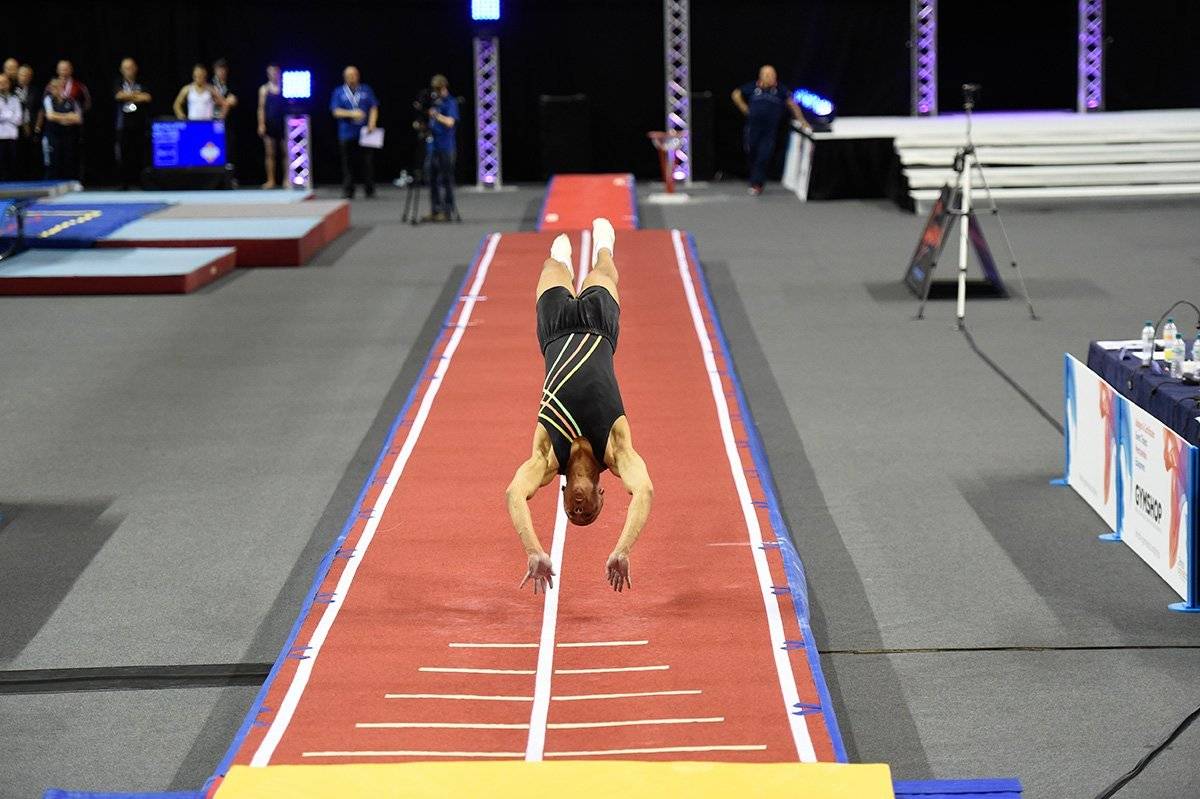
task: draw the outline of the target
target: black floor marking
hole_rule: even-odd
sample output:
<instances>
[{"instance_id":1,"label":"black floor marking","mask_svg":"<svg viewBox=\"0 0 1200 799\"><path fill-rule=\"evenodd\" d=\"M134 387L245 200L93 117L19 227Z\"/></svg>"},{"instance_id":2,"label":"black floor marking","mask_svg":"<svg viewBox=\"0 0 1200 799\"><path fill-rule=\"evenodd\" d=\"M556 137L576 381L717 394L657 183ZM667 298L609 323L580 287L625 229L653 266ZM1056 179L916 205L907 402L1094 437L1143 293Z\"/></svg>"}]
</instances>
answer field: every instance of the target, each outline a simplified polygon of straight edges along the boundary
<instances>
[{"instance_id":1,"label":"black floor marking","mask_svg":"<svg viewBox=\"0 0 1200 799\"><path fill-rule=\"evenodd\" d=\"M271 670L272 663L226 663L222 664L202 664L15 670L0 671L0 694L57 693L96 691L144 690L241 685L260 685Z\"/></svg>"},{"instance_id":2,"label":"black floor marking","mask_svg":"<svg viewBox=\"0 0 1200 799\"><path fill-rule=\"evenodd\" d=\"M959 328L963 334L972 350L994 371L1018 393L1024 400L1058 431L1060 435L1064 433L1063 425L1034 399L1018 382L1004 371L1001 367L979 348L975 340L964 322Z\"/></svg>"}]
</instances>

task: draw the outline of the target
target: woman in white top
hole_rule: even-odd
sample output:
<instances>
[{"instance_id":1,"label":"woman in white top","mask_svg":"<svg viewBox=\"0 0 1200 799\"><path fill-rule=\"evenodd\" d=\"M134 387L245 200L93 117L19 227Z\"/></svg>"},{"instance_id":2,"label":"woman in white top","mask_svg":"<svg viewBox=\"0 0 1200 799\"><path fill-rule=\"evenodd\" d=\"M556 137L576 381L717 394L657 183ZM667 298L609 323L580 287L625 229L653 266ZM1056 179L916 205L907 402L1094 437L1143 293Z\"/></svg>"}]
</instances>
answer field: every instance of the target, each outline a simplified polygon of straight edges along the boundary
<instances>
[{"instance_id":1,"label":"woman in white top","mask_svg":"<svg viewBox=\"0 0 1200 799\"><path fill-rule=\"evenodd\" d=\"M196 64L193 69L193 81L181 88L174 102L174 111L177 119L200 120L214 120L215 108L224 108L224 101L213 85L208 82L208 72L204 65ZM184 107L185 99L187 104L185 114Z\"/></svg>"},{"instance_id":2,"label":"woman in white top","mask_svg":"<svg viewBox=\"0 0 1200 799\"><path fill-rule=\"evenodd\" d=\"M6 74L0 72L0 181L7 181L15 179L16 155L16 146L19 126L23 124L24 112L19 99L11 91L10 77Z\"/></svg>"}]
</instances>

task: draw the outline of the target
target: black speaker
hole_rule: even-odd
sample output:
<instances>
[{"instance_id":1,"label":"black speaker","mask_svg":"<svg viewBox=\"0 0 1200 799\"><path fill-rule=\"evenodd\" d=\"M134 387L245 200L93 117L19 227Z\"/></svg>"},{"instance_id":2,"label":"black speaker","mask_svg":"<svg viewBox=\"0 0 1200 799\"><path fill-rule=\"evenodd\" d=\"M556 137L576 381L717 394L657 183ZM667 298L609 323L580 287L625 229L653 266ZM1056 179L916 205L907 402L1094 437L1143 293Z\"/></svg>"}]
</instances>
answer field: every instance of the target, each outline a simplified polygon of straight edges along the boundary
<instances>
[{"instance_id":1,"label":"black speaker","mask_svg":"<svg viewBox=\"0 0 1200 799\"><path fill-rule=\"evenodd\" d=\"M590 107L587 95L578 94L569 96L554 96L544 95L539 98L541 149L541 175L544 180L557 173L586 173L592 171L593 160L590 121Z\"/></svg>"},{"instance_id":2,"label":"black speaker","mask_svg":"<svg viewBox=\"0 0 1200 799\"><path fill-rule=\"evenodd\" d=\"M714 177L716 160L715 153L715 106L712 91L692 92L690 98L691 123L692 179L698 181L709 181Z\"/></svg>"}]
</instances>

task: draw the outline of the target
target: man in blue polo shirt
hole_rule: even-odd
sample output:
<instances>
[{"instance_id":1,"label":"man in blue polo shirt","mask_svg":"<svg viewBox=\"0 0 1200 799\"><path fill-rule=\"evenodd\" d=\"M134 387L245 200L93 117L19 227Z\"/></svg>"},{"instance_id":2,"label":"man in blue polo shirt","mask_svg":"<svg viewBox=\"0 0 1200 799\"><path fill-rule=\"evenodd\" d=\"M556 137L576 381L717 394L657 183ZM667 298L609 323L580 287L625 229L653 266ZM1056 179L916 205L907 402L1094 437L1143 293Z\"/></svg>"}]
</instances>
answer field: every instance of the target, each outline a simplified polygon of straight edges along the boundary
<instances>
[{"instance_id":1,"label":"man in blue polo shirt","mask_svg":"<svg viewBox=\"0 0 1200 799\"><path fill-rule=\"evenodd\" d=\"M459 118L458 100L449 93L447 77L439 74L431 79L431 89L435 98L429 110L430 147L427 156L426 173L429 177L431 196L431 210L430 221L447 221L455 214L454 179L456 156L456 128Z\"/></svg>"},{"instance_id":2,"label":"man in blue polo shirt","mask_svg":"<svg viewBox=\"0 0 1200 799\"><path fill-rule=\"evenodd\" d=\"M744 132L744 146L747 156L750 174L750 194L756 196L761 195L775 146L777 132L784 115L789 111L806 132L812 133L799 107L792 98L790 89L778 83L776 70L768 64L760 68L758 81L748 83L734 90L730 98L746 117Z\"/></svg>"},{"instance_id":3,"label":"man in blue polo shirt","mask_svg":"<svg viewBox=\"0 0 1200 799\"><path fill-rule=\"evenodd\" d=\"M355 197L355 166L361 164L361 180L366 198L373 197L375 192L373 176L373 149L360 147L360 136L363 129L374 132L378 119L378 102L372 88L360 82L359 70L353 66L347 66L343 73L344 83L333 91L330 103L331 113L337 121L344 196L348 199Z\"/></svg>"}]
</instances>

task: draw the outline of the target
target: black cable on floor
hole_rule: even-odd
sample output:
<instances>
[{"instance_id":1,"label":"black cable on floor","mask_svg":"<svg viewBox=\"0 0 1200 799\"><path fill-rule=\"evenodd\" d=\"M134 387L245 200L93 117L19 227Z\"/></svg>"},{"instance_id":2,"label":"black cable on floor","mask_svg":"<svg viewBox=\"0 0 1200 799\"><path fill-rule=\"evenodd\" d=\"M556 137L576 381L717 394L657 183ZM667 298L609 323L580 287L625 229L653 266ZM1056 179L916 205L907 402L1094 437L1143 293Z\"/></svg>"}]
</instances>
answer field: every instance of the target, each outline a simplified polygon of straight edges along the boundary
<instances>
[{"instance_id":1,"label":"black cable on floor","mask_svg":"<svg viewBox=\"0 0 1200 799\"><path fill-rule=\"evenodd\" d=\"M272 663L228 663L224 664L197 664L18 670L0 671L0 695L13 694L126 690L155 690L169 688L218 687L242 685L260 685L270 673Z\"/></svg>"},{"instance_id":2,"label":"black cable on floor","mask_svg":"<svg viewBox=\"0 0 1200 799\"><path fill-rule=\"evenodd\" d=\"M1096 799L1109 799L1136 777L1184 731L1200 716L1200 706L1187 716L1171 733L1165 740L1148 753L1128 772L1103 791L1097 795Z\"/></svg>"},{"instance_id":3,"label":"black cable on floor","mask_svg":"<svg viewBox=\"0 0 1200 799\"><path fill-rule=\"evenodd\" d=\"M1065 431L1062 424L1047 411L1018 383L978 347L976 342L964 323L960 323L960 329L974 352L1003 379L1033 408L1061 434Z\"/></svg>"}]
</instances>

